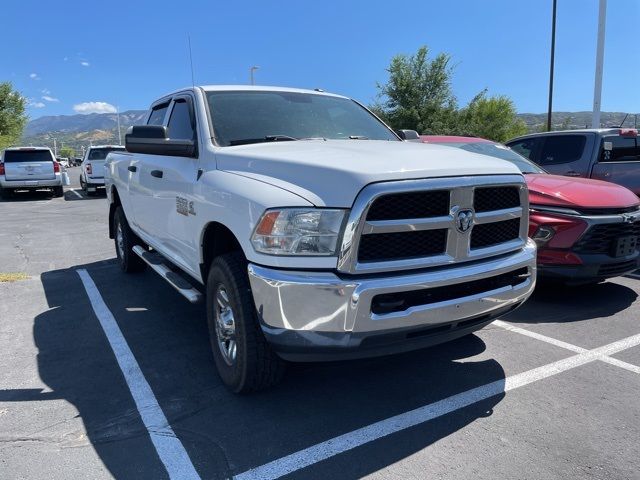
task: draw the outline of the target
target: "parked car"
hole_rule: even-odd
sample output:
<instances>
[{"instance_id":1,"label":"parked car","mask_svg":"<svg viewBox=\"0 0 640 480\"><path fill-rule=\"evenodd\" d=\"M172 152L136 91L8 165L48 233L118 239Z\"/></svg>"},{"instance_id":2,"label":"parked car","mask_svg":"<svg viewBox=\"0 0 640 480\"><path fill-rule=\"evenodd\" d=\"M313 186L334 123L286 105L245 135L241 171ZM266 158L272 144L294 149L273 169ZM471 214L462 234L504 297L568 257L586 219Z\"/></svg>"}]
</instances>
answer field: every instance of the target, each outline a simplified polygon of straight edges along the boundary
<instances>
[{"instance_id":1,"label":"parked car","mask_svg":"<svg viewBox=\"0 0 640 480\"><path fill-rule=\"evenodd\" d=\"M66 168L68 168L70 165L69 158L63 157L57 157L56 160L62 166Z\"/></svg>"},{"instance_id":2,"label":"parked car","mask_svg":"<svg viewBox=\"0 0 640 480\"><path fill-rule=\"evenodd\" d=\"M72 166L76 167L81 165L83 159L80 157L76 157L72 159Z\"/></svg>"},{"instance_id":3,"label":"parked car","mask_svg":"<svg viewBox=\"0 0 640 480\"><path fill-rule=\"evenodd\" d=\"M604 129L590 129L549 132L532 134L516 138L506 142L507 146L541 166L550 173L574 177L592 178L616 183L632 190L636 195L640 195L640 140L637 129L619 128L608 128Z\"/></svg>"},{"instance_id":4,"label":"parked car","mask_svg":"<svg viewBox=\"0 0 640 480\"><path fill-rule=\"evenodd\" d=\"M592 283L632 272L639 267L640 201L636 195L625 187L593 179L571 178L549 174L541 168L504 145L484 139L468 137L422 136L424 142L451 146L477 153L507 160L515 164L525 176L530 194L530 220L529 234L538 244L538 273L543 278L558 280L570 284Z\"/></svg>"},{"instance_id":5,"label":"parked car","mask_svg":"<svg viewBox=\"0 0 640 480\"><path fill-rule=\"evenodd\" d=\"M466 335L521 304L535 288L535 243L528 239L528 199L525 181L519 170L508 162L453 149L404 141L360 104L348 98L317 91L252 86L207 86L187 88L154 101L142 126L131 127L126 135L126 152L113 152L108 155L105 177L108 198L110 233L121 269L132 273L147 264L189 300L197 303L205 290L211 346L222 382L235 392L256 390L276 383L283 373L284 361L316 361L363 357L412 350Z\"/></svg>"},{"instance_id":6,"label":"parked car","mask_svg":"<svg viewBox=\"0 0 640 480\"><path fill-rule=\"evenodd\" d=\"M81 188L85 191L88 196L95 195L99 189L104 189L105 185L104 174L105 161L109 152L116 151L121 151L125 150L125 146L115 145L104 145L100 146L93 146L89 147L85 154L79 180Z\"/></svg>"},{"instance_id":7,"label":"parked car","mask_svg":"<svg viewBox=\"0 0 640 480\"><path fill-rule=\"evenodd\" d=\"M61 171L61 165L56 161L52 152L49 148L41 147L16 147L4 149L0 156L0 194L4 199L9 198L17 190L35 190L46 189L51 190L56 197L62 197L64 193Z\"/></svg>"}]
</instances>

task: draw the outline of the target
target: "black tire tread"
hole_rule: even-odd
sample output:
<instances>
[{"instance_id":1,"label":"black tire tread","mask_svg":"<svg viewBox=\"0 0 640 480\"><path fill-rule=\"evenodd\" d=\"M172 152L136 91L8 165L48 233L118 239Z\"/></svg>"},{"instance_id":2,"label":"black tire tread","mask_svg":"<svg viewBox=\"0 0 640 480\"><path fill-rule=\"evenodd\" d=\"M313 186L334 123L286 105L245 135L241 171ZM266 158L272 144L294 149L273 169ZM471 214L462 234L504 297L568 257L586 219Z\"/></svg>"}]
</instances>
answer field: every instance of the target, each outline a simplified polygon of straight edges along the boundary
<instances>
[{"instance_id":1,"label":"black tire tread","mask_svg":"<svg viewBox=\"0 0 640 480\"><path fill-rule=\"evenodd\" d=\"M139 239L130 228L122 207L118 206L114 215L114 230L114 244L116 248L116 255L121 269L126 273L136 273L145 270L146 266L145 262L133 252L132 248L136 245L143 245ZM116 226L118 222L122 223L123 231L125 258L120 258L118 253L117 244L117 238L115 238Z\"/></svg>"},{"instance_id":2,"label":"black tire tread","mask_svg":"<svg viewBox=\"0 0 640 480\"><path fill-rule=\"evenodd\" d=\"M239 385L230 386L235 393L245 393L254 392L268 388L278 383L283 377L286 367L285 362L275 354L266 340L260 327L251 292L247 271L247 264L242 252L233 252L221 255L213 260L208 280L211 281L216 274L217 269L221 271L226 278L231 280L227 286L231 291L231 295L240 302L240 319L243 323L246 349L246 365L243 377ZM218 349L212 338L212 348ZM212 332L213 337L216 333Z\"/></svg>"}]
</instances>

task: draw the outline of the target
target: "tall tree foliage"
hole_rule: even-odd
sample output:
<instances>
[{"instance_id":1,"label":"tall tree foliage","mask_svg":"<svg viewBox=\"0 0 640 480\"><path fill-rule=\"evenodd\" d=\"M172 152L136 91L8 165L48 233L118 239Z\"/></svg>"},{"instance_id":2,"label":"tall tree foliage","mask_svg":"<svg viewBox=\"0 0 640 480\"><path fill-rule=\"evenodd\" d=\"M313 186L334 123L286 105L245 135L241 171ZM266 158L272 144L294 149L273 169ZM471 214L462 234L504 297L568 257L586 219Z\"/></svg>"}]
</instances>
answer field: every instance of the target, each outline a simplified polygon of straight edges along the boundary
<instances>
[{"instance_id":1,"label":"tall tree foliage","mask_svg":"<svg viewBox=\"0 0 640 480\"><path fill-rule=\"evenodd\" d=\"M526 132L525 124L517 118L513 102L507 96L487 96L486 89L481 92L464 108L458 109L457 100L452 90L453 67L451 63L451 57L445 53L438 54L434 59L430 61L428 47L422 46L413 56L397 55L392 58L388 71L389 77L385 84L377 84L380 100L371 107L373 111L394 128L413 129L422 134L464 135L479 136L498 141L503 141Z\"/></svg>"},{"instance_id":2,"label":"tall tree foliage","mask_svg":"<svg viewBox=\"0 0 640 480\"><path fill-rule=\"evenodd\" d=\"M474 98L459 114L459 124L467 134L502 142L526 133L527 129L524 121L518 118L512 100L503 95L493 96L487 96L486 88Z\"/></svg>"},{"instance_id":3,"label":"tall tree foliage","mask_svg":"<svg viewBox=\"0 0 640 480\"><path fill-rule=\"evenodd\" d=\"M0 149L13 145L18 142L22 135L22 133L27 121L27 116L25 112L26 106L26 99L13 89L11 82L0 82Z\"/></svg>"}]
</instances>

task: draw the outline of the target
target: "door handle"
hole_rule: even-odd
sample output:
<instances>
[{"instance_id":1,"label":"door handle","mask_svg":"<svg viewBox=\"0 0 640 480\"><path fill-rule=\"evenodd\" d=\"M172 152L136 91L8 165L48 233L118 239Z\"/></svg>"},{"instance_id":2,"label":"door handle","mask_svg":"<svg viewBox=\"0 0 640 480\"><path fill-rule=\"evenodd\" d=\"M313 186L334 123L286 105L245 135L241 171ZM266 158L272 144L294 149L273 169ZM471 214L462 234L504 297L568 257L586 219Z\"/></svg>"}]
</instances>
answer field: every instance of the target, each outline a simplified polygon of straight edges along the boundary
<instances>
[{"instance_id":1,"label":"door handle","mask_svg":"<svg viewBox=\"0 0 640 480\"><path fill-rule=\"evenodd\" d=\"M130 165L129 167L128 165L128 170L135 173L137 171L137 167L132 165Z\"/></svg>"},{"instance_id":2,"label":"door handle","mask_svg":"<svg viewBox=\"0 0 640 480\"><path fill-rule=\"evenodd\" d=\"M575 177L579 177L581 176L580 173L579 173L575 171L569 171L565 173L566 176Z\"/></svg>"},{"instance_id":3,"label":"door handle","mask_svg":"<svg viewBox=\"0 0 640 480\"><path fill-rule=\"evenodd\" d=\"M151 176L158 178L163 178L163 171L161 170L153 170L150 172Z\"/></svg>"}]
</instances>

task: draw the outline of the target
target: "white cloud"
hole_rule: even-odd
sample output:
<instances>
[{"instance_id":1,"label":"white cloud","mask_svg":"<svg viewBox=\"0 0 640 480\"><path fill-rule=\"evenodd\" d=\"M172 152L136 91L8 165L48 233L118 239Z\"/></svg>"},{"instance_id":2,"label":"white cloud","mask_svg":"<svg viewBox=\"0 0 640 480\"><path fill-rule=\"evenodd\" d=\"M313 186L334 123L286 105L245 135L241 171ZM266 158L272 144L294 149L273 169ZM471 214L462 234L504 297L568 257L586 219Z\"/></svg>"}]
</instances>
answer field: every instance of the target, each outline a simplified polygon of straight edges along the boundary
<instances>
[{"instance_id":1,"label":"white cloud","mask_svg":"<svg viewBox=\"0 0 640 480\"><path fill-rule=\"evenodd\" d=\"M81 61L80 64L85 67L89 67L90 65L91 64L87 61Z\"/></svg>"},{"instance_id":2,"label":"white cloud","mask_svg":"<svg viewBox=\"0 0 640 480\"><path fill-rule=\"evenodd\" d=\"M51 91L45 88L41 90L41 92L43 95L47 95L51 94Z\"/></svg>"},{"instance_id":3,"label":"white cloud","mask_svg":"<svg viewBox=\"0 0 640 480\"><path fill-rule=\"evenodd\" d=\"M82 102L84 103L77 104L73 106L73 110L78 113L82 114L99 113L116 113L116 107L108 103L104 102Z\"/></svg>"},{"instance_id":4,"label":"white cloud","mask_svg":"<svg viewBox=\"0 0 640 480\"><path fill-rule=\"evenodd\" d=\"M31 73L29 76L31 79L36 80L40 80L40 77L35 73Z\"/></svg>"},{"instance_id":5,"label":"white cloud","mask_svg":"<svg viewBox=\"0 0 640 480\"><path fill-rule=\"evenodd\" d=\"M44 108L46 105L44 103L40 102L31 102L27 105L30 107L35 108Z\"/></svg>"},{"instance_id":6,"label":"white cloud","mask_svg":"<svg viewBox=\"0 0 640 480\"><path fill-rule=\"evenodd\" d=\"M48 102L59 102L59 99L46 95L42 96L41 98L44 100Z\"/></svg>"}]
</instances>

